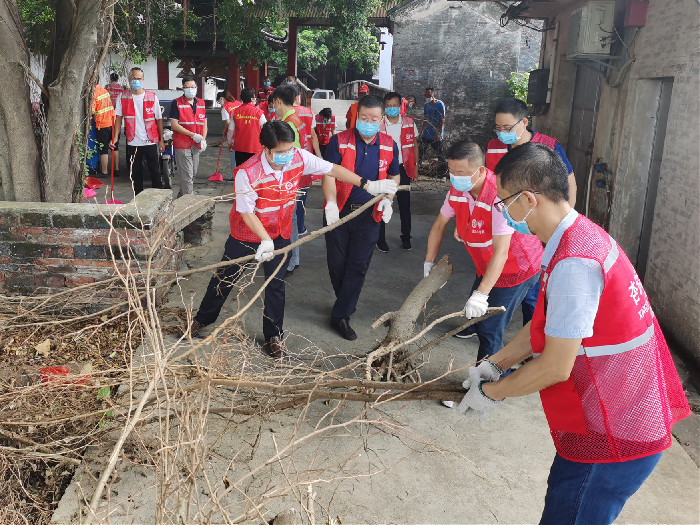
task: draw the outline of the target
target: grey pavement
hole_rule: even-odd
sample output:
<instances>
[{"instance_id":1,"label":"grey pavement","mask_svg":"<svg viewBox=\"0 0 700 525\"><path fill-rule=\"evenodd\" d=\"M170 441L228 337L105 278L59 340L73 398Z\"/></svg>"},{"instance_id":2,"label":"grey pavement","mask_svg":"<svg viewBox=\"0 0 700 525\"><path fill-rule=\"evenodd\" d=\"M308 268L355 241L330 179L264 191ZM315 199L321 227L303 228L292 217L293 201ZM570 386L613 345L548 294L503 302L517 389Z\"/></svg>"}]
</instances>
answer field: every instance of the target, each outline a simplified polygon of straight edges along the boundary
<instances>
[{"instance_id":1,"label":"grey pavement","mask_svg":"<svg viewBox=\"0 0 700 525\"><path fill-rule=\"evenodd\" d=\"M300 488L271 501L266 520L288 507L302 508L297 500L305 500L307 484L316 492L316 519L339 515L345 523L443 524L482 523L537 523L542 509L549 467L555 453L538 395L506 400L483 421L462 417L438 403L426 401L385 404L368 412L366 418L381 422L379 426L356 425L295 450L292 463L287 463L286 479L302 483ZM359 336L353 343L343 340L328 327L333 295L326 268L324 240L320 237L301 247L301 265L287 280L285 327L288 347L300 357L312 346L327 354L363 354L385 335L385 328L371 330L371 324L383 313L397 309L421 277L427 234L449 186L441 181L420 181L412 194L413 218L413 251L401 251L398 212L386 228L390 253L375 252L352 324ZM656 470L625 507L617 523L700 523L700 472L697 464L698 414L681 423L678 441L664 455ZM314 401L305 412L299 409L272 415L260 421L238 421L236 431L227 431L220 418L211 418L206 438L222 434L206 467L217 484L251 470L272 455L275 448L290 441L295 431L312 432L335 405ZM156 477L153 470L127 461L120 466L119 477L111 486L111 523L152 523L155 519ZM427 304L430 317L462 309L475 272L472 263L448 231L440 253L449 253L456 270L450 282ZM436 378L451 366L461 368L475 360L478 341L450 339L429 353L421 370L423 380ZM220 260L228 230L229 202L220 202L216 209L213 242L187 251L187 266L200 267ZM56 524L74 521L81 489L89 491L90 479L81 469L67 491L55 517ZM166 305L176 307L185 302L198 306L210 274L198 274L184 281L170 295ZM214 171L217 151L213 147L204 154L194 191L215 196L231 191L231 183L206 183L205 178ZM321 189L314 185L307 203L307 227L311 232L322 226ZM245 486L248 495L272 487L282 494L285 483L262 474ZM246 314L245 331L261 339L261 301ZM347 403L333 415L334 424L354 418L364 407L359 403ZM234 459L233 454L245 440L251 440L262 429L257 445ZM438 336L459 324L457 319L434 328L428 338ZM512 339L522 321L517 312L505 336ZM236 312L236 301L229 299L219 321ZM127 186L122 179L117 184L117 194L128 196ZM461 382L467 374L461 370L448 380ZM87 463L99 471L100 459ZM693 403L699 406L697 393L691 393ZM210 523L221 519L214 510ZM687 374L680 363L681 374L687 383Z\"/></svg>"}]
</instances>

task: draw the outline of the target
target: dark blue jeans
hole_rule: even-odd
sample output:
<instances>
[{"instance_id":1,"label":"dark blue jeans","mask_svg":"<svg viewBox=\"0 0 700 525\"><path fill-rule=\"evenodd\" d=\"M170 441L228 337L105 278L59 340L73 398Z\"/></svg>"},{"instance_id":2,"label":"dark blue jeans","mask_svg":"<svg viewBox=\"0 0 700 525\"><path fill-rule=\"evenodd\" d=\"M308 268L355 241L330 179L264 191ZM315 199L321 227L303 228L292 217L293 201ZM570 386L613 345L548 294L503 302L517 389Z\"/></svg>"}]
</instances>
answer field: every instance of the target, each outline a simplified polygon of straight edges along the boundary
<instances>
[{"instance_id":1,"label":"dark blue jeans","mask_svg":"<svg viewBox=\"0 0 700 525\"><path fill-rule=\"evenodd\" d=\"M401 239L410 241L411 235L411 219L410 196L410 191L400 191L396 193L396 200L398 203L401 227ZM406 172L404 165L400 164L400 185L410 185L411 181ZM383 221L379 223L379 240L385 242L385 224Z\"/></svg>"},{"instance_id":2,"label":"dark blue jeans","mask_svg":"<svg viewBox=\"0 0 700 525\"><path fill-rule=\"evenodd\" d=\"M206 293L202 300L195 319L204 326L213 323L217 319L226 299L243 272L243 268L238 265L231 265L218 269L210 280ZM281 336L283 332L283 325L285 301L285 288L286 264L279 271L266 288L264 294L263 325L263 332L266 342L275 336ZM260 243L251 243L240 241L230 235L226 243L222 261L232 260L255 253ZM284 255L277 255L272 259L263 263L264 274L266 279L273 274ZM275 249L279 249L289 245L290 241L279 236L274 241Z\"/></svg>"},{"instance_id":3,"label":"dark blue jeans","mask_svg":"<svg viewBox=\"0 0 700 525\"><path fill-rule=\"evenodd\" d=\"M534 286L530 290L523 301L521 306L523 321L523 326L532 320L541 284L540 280L538 279Z\"/></svg>"},{"instance_id":4,"label":"dark blue jeans","mask_svg":"<svg viewBox=\"0 0 700 525\"><path fill-rule=\"evenodd\" d=\"M357 217L325 234L327 253L327 263L331 282L336 296L336 300L331 313L332 320L349 319L355 310L378 237L379 233L379 225L372 217L373 208L369 208ZM341 218L351 213L350 206L346 205L340 213Z\"/></svg>"},{"instance_id":5,"label":"dark blue jeans","mask_svg":"<svg viewBox=\"0 0 700 525\"><path fill-rule=\"evenodd\" d=\"M550 469L545 505L540 525L602 525L611 524L618 516L629 497L634 494L654 469L661 457L661 452L654 455L628 461L613 463L579 463L566 460L557 454Z\"/></svg>"},{"instance_id":6,"label":"dark blue jeans","mask_svg":"<svg viewBox=\"0 0 700 525\"><path fill-rule=\"evenodd\" d=\"M306 209L305 205L311 185L304 188L300 188L296 198L296 207L295 211L297 219L297 230L300 234L305 231L305 215Z\"/></svg>"},{"instance_id":7,"label":"dark blue jeans","mask_svg":"<svg viewBox=\"0 0 700 525\"><path fill-rule=\"evenodd\" d=\"M506 328L510 322L516 308L523 302L533 286L539 281L539 273L520 284L512 287L494 287L489 294L488 303L490 307L502 306L506 308L505 312L491 317L474 325L479 341L479 347L477 355L477 360L493 355L503 347L503 336ZM472 287L472 292L478 287L482 278L477 276Z\"/></svg>"}]
</instances>

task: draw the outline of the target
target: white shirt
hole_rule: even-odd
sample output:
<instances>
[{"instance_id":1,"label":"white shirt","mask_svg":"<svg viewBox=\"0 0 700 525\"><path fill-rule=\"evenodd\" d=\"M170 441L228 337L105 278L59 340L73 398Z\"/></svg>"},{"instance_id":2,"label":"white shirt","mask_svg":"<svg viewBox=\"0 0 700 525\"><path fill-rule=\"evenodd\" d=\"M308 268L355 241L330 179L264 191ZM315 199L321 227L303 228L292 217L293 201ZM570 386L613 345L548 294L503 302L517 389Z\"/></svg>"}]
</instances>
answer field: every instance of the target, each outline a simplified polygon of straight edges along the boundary
<instances>
[{"instance_id":1,"label":"white shirt","mask_svg":"<svg viewBox=\"0 0 700 525\"><path fill-rule=\"evenodd\" d=\"M399 164L403 164L402 155L402 144L401 140L402 116L399 116L398 121L393 125L386 116L384 118L386 129L387 134L391 136L396 143L398 147L399 152L399 156L398 160ZM414 123L414 137L418 137L418 131L416 126Z\"/></svg>"},{"instance_id":2,"label":"white shirt","mask_svg":"<svg viewBox=\"0 0 700 525\"><path fill-rule=\"evenodd\" d=\"M142 146L154 144L147 137L143 116L143 103L145 92L140 95L132 94L135 114L135 135L133 140L127 143L131 146ZM156 120L162 119L162 113L158 98L155 95L154 108L154 115ZM115 115L119 116L123 116L122 111L121 95L117 100L115 111Z\"/></svg>"},{"instance_id":3,"label":"white shirt","mask_svg":"<svg viewBox=\"0 0 700 525\"><path fill-rule=\"evenodd\" d=\"M234 190L236 194L236 210L240 213L253 213L258 196L251 186L248 176L244 169L238 169L236 173L234 185ZM335 165L303 149L294 148L301 154L304 164L303 174L308 175L324 175L330 172ZM281 186L284 172L286 167L282 170L274 170L269 163L263 151L261 156L263 168L266 175L272 174Z\"/></svg>"},{"instance_id":4,"label":"white shirt","mask_svg":"<svg viewBox=\"0 0 700 525\"><path fill-rule=\"evenodd\" d=\"M222 107L221 110L221 115L222 121L226 121L229 120L230 116L230 114L225 107Z\"/></svg>"}]
</instances>

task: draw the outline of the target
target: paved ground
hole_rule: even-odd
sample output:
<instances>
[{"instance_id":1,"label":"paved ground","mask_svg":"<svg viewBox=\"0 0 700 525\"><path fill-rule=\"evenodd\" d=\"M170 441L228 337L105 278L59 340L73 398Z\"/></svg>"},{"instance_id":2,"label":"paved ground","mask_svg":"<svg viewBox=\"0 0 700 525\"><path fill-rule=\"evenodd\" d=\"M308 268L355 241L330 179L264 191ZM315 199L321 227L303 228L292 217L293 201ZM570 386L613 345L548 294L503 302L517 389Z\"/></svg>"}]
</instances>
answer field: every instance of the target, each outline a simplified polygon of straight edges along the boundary
<instances>
[{"instance_id":1,"label":"paved ground","mask_svg":"<svg viewBox=\"0 0 700 525\"><path fill-rule=\"evenodd\" d=\"M417 402L382 406L366 415L393 427L391 432L360 425L296 451L286 478L303 481L336 478L329 482L312 483L317 495L316 519L321 522L322 511L341 516L344 523L420 523L443 524L470 523L536 523L542 510L548 469L555 452L537 395L506 401L484 421L464 418L434 402ZM399 220L392 220L387 229L390 253L375 252L353 323L359 339L351 344L339 338L327 325L333 296L326 269L324 241L320 238L302 247L300 268L288 279L285 327L290 348L302 359L312 343L324 353L364 353L386 332L370 330L371 323L384 312L397 308L422 275L426 235L448 187L440 182L421 182L413 194L413 251L400 250ZM686 450L676 442L664 455L658 468L623 510L618 523L700 523L698 453L699 415L675 427ZM321 402L313 402L307 412L289 411L263 420L261 438L254 453L248 450L230 464L229 479L258 465L271 455L275 446L288 442L295 430L307 432L321 422L330 408ZM155 479L151 471L126 462L113 486L111 523L150 523L154 522ZM432 314L455 311L462 307L474 271L462 249L448 236L441 252L449 253L457 271L448 285L438 292L428 306ZM424 380L439 376L452 358L458 367L475 360L477 342L452 339L431 353L422 371ZM238 429L219 441L207 467L220 485L234 451L239 449L245 436L256 435L257 423L240 421ZM227 216L231 203L219 203L215 219L215 235L211 244L189 251L186 262L194 268L219 260L228 230ZM73 522L81 485L91 485L88 477L80 470L63 500L55 519L61 523ZM215 169L216 151L213 147L204 156L195 190L214 196L229 191L232 183L216 184L204 182ZM196 306L205 289L208 274L188 279L170 298L170 305L182 304L182 295ZM308 203L307 229L314 230L321 226L321 188L313 187ZM247 315L245 327L249 334L261 333L261 310L258 303ZM349 403L333 417L336 423L355 416L362 407L359 403ZM260 475L246 487L251 495L262 487L275 486L271 479ZM272 515L295 504L295 497L287 496L271 503ZM128 201L128 186L120 179L115 192L122 201ZM225 430L215 417L207 431L210 438ZM512 338L521 320L517 313L506 336ZM436 336L458 324L448 322L432 331ZM235 301L229 301L222 315L234 313ZM310 479L304 469L311 464L314 469ZM93 470L100 470L99 459L91 463ZM467 375L461 371L454 379L461 381ZM303 498L305 485L298 492Z\"/></svg>"}]
</instances>

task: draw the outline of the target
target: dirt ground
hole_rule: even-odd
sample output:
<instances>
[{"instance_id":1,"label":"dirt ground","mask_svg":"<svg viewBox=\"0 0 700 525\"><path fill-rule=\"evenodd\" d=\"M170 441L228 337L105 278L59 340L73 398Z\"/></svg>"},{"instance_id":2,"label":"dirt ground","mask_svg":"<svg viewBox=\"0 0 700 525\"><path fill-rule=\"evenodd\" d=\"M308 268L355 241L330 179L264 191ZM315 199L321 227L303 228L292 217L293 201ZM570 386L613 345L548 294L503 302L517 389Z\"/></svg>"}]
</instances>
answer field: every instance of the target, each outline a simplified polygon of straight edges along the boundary
<instances>
[{"instance_id":1,"label":"dirt ground","mask_svg":"<svg viewBox=\"0 0 700 525\"><path fill-rule=\"evenodd\" d=\"M210 504L212 490L230 510L243 499L264 493L270 497L266 512L247 522L262 523L286 508L296 508L310 523L308 509L314 508L316 524L339 515L343 523L445 524L470 523L533 523L539 520L554 449L537 394L506 401L483 421L459 416L456 412L432 401L383 403L363 413L366 404L315 401L304 407L260 418L209 416L204 441L213 447L204 468L213 483L194 495L209 514L202 522L221 522L223 512ZM390 253L375 252L352 325L358 333L358 340L348 343L333 332L329 325L333 294L327 274L324 242L322 237L302 246L300 267L286 281L285 335L295 363L316 362L322 355L363 354L385 335L385 328L371 330L371 324L384 312L396 309L421 278L427 234L448 188L447 183L436 180L420 182L412 193L413 219L413 251L400 250L398 212L386 229ZM697 414L677 426L679 440L665 453L655 472L624 508L618 523L700 523L700 478L697 461L698 419ZM156 517L157 477L147 458L158 428L139 427L110 487L110 496L100 507L100 523L153 523ZM432 316L461 309L475 272L463 249L447 234L441 253L449 253L456 270L451 280L427 306ZM108 448L92 452L75 475L54 516L54 523L78 523L80 500L94 488L94 473L101 471ZM476 360L477 340L450 339L427 355L421 373L424 381L439 377L451 366L458 369ZM220 260L228 229L228 213L232 203L217 203L213 241L187 251L187 267L200 267ZM197 308L211 274L196 275L172 289L166 307L182 307L183 299ZM208 183L205 178L215 170L217 148L212 147L203 157L195 191L213 196L231 191L231 183ZM321 188L313 187L307 205L307 228L312 231L321 227ZM246 314L244 331L261 339L261 301ZM266 469L260 466L290 443L314 431L319 436L296 445ZM213 391L213 405L225 406L233 391L223 387ZM239 493L222 494L231 482L249 474ZM456 319L434 328L428 340L459 325ZM117 197L127 203L129 189L122 178L114 189ZM522 322L517 312L505 338L509 341ZM236 302L229 299L219 321L235 312ZM260 353L251 355L252 367L269 359ZM460 383L467 375L463 369L446 380ZM308 489L314 492L314 504L308 507ZM262 280L245 292L249 298Z\"/></svg>"}]
</instances>

